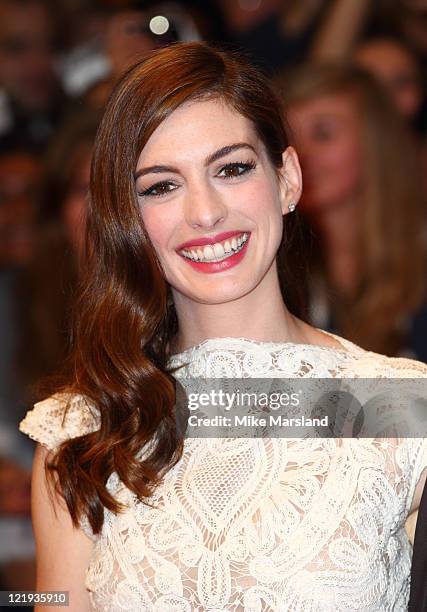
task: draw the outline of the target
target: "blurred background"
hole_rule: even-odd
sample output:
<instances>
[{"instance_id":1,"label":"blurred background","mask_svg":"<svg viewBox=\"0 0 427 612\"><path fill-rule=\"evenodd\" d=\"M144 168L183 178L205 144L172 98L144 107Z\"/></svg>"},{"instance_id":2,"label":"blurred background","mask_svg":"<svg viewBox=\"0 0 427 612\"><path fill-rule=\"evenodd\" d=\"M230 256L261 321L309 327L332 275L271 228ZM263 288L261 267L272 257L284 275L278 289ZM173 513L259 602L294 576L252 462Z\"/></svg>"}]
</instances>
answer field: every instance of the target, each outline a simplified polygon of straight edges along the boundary
<instances>
[{"instance_id":1,"label":"blurred background","mask_svg":"<svg viewBox=\"0 0 427 612\"><path fill-rule=\"evenodd\" d=\"M124 71L151 50L176 41L204 40L244 51L253 63L268 74L282 102L291 140L301 159L305 191L294 215L302 248L293 250L295 281L304 285L305 304L297 313L321 328L339 333L367 349L393 356L411 357L427 362L427 139L426 69L427 65L427 0L183 0L148 2L78 0L0 0L0 589L34 589L34 548L30 515L30 474L34 446L18 429L18 424L32 404L42 397L37 382L54 373L67 354L73 300L83 264L81 255L92 146L103 109L114 85Z\"/></svg>"}]
</instances>

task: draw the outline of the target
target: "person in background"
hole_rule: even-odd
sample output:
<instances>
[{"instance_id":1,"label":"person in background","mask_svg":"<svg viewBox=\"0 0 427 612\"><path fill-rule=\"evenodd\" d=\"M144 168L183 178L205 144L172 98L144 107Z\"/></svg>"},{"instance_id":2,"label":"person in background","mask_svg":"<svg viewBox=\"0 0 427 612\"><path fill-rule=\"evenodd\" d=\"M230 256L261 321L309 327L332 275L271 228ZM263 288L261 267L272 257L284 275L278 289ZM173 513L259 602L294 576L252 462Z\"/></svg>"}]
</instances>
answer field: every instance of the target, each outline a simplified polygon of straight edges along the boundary
<instances>
[{"instance_id":1,"label":"person in background","mask_svg":"<svg viewBox=\"0 0 427 612\"><path fill-rule=\"evenodd\" d=\"M411 571L411 581L410 596L408 608L408 612L426 612L427 608L427 549L426 545L427 539L427 486L424 486L424 490L421 499L417 517L414 541L413 546L413 557Z\"/></svg>"},{"instance_id":2,"label":"person in background","mask_svg":"<svg viewBox=\"0 0 427 612\"><path fill-rule=\"evenodd\" d=\"M19 299L19 289L34 252L34 233L39 204L39 198L43 176L43 169L39 158L25 150L12 149L7 152L0 150L0 366L0 589L34 589L34 547L30 515L30 471L34 447L33 443L16 433L16 427L27 405L25 388L18 367L23 325L27 304Z\"/></svg>"},{"instance_id":3,"label":"person in background","mask_svg":"<svg viewBox=\"0 0 427 612\"><path fill-rule=\"evenodd\" d=\"M222 10L228 34L228 39L240 48L244 48L254 64L262 68L264 72L272 73L293 65L306 59L312 45L313 37L322 23L324 17L328 12L329 0L289 0L285 2L278 0L266 0L262 2L256 2L232 0L217 0L218 4Z\"/></svg>"},{"instance_id":4,"label":"person in background","mask_svg":"<svg viewBox=\"0 0 427 612\"><path fill-rule=\"evenodd\" d=\"M381 0L377 3L370 3L376 12L377 16L377 21L381 19L390 32L391 30L404 39L412 48L417 55L424 71L427 65L427 2L424 0L398 0L391 2L388 0Z\"/></svg>"},{"instance_id":5,"label":"person in background","mask_svg":"<svg viewBox=\"0 0 427 612\"><path fill-rule=\"evenodd\" d=\"M203 388L208 377L237 378L332 378L337 383L348 377L407 378L420 389L427 375L426 364L372 354L340 337L311 327L288 310L288 294L297 288L275 257L280 248L286 255L292 245L284 229L301 196L301 175L297 154L289 142L278 101L266 78L240 58L198 42L162 48L128 71L110 99L94 145L87 227L90 246L69 380L27 414L19 429L39 441L34 460L32 505L37 548L37 589L42 590L68 589L73 610L300 610L403 610L407 605L412 548L403 528L406 516L417 507L427 472L426 438L392 437L345 440L307 433L293 440L274 436L195 439L184 435L188 410L176 403L176 384L195 376Z\"/></svg>"},{"instance_id":6,"label":"person in background","mask_svg":"<svg viewBox=\"0 0 427 612\"><path fill-rule=\"evenodd\" d=\"M50 375L65 356L68 342L67 331L70 327L71 301L77 283L89 177L92 145L99 120L97 115L85 111L68 119L56 136L47 152L44 178L41 161L25 151L0 155L0 253L2 265L0 269L0 324L2 337L0 359L0 583L3 589L35 589L34 546L30 514L30 496L31 468L34 446L28 438L16 434L16 426L26 406L35 398L40 378Z\"/></svg>"},{"instance_id":7,"label":"person in background","mask_svg":"<svg viewBox=\"0 0 427 612\"><path fill-rule=\"evenodd\" d=\"M142 58L150 51L177 40L176 33L171 29L162 36L157 36L149 29L149 22L153 14L145 4L130 0L110 9L106 21L103 42L104 51L110 68L107 76L92 86L83 97L84 104L96 109L102 109L106 103L118 78L134 63Z\"/></svg>"},{"instance_id":8,"label":"person in background","mask_svg":"<svg viewBox=\"0 0 427 612\"><path fill-rule=\"evenodd\" d=\"M28 312L26 333L33 351L22 352L21 362L26 379L32 383L31 390L34 400L39 392L39 385L43 386L43 380L54 372L66 357L71 323L73 298L79 279L83 250L83 242L92 151L92 147L100 117L97 112L82 110L68 117L55 136L46 155L46 176L42 199L42 206L38 220L35 241L35 255L29 268L22 296L31 305Z\"/></svg>"},{"instance_id":9,"label":"person in background","mask_svg":"<svg viewBox=\"0 0 427 612\"><path fill-rule=\"evenodd\" d=\"M330 0L321 23L313 38L308 59L317 63L340 63L353 61L357 65L367 70L382 82L399 110L417 134L422 135L426 132L427 116L427 103L425 95L425 82L422 76L425 71L427 54L421 43L423 37L411 37L409 24L417 14L415 30L425 31L427 3L401 0L391 3L386 0L373 3L368 0Z\"/></svg>"},{"instance_id":10,"label":"person in background","mask_svg":"<svg viewBox=\"0 0 427 612\"><path fill-rule=\"evenodd\" d=\"M55 54L54 27L49 6L44 0L3 0L0 4L0 146L4 151L13 146L21 146L42 151L46 145L59 119L65 99L54 70Z\"/></svg>"},{"instance_id":11,"label":"person in background","mask_svg":"<svg viewBox=\"0 0 427 612\"><path fill-rule=\"evenodd\" d=\"M34 255L35 226L40 204L39 200L43 176L43 168L40 160L28 152L19 149L0 153L0 327L1 331L0 354L0 455L18 461L31 465L31 455L25 447L24 440L14 435L14 426L22 410L22 382L17 373L18 354L27 304L18 298L19 290L28 267ZM2 504L0 499L0 512Z\"/></svg>"},{"instance_id":12,"label":"person in background","mask_svg":"<svg viewBox=\"0 0 427 612\"><path fill-rule=\"evenodd\" d=\"M38 198L41 186L43 169L39 158L32 153L22 148L16 148L0 152L0 257L1 267L26 267L32 256L34 229L38 208Z\"/></svg>"},{"instance_id":13,"label":"person in background","mask_svg":"<svg viewBox=\"0 0 427 612\"><path fill-rule=\"evenodd\" d=\"M333 329L366 348L390 355L410 355L427 361L426 308L426 218L425 195L420 188L418 157L407 129L380 84L363 71L346 66L306 65L277 84L286 108L296 147L300 156L305 178L301 209L314 241L312 254L309 298L312 323L326 329Z\"/></svg>"},{"instance_id":14,"label":"person in background","mask_svg":"<svg viewBox=\"0 0 427 612\"><path fill-rule=\"evenodd\" d=\"M396 38L382 36L361 41L354 49L352 56L353 63L369 72L383 84L394 103L396 108L410 125L415 127L419 119L424 97L420 67L416 55L403 41Z\"/></svg>"},{"instance_id":15,"label":"person in background","mask_svg":"<svg viewBox=\"0 0 427 612\"><path fill-rule=\"evenodd\" d=\"M373 75L385 88L398 111L407 123L411 130L423 168L427 169L427 149L425 139L427 124L427 101L420 60L412 48L403 39L387 35L377 35L360 41L354 48L351 57L353 63ZM427 179L425 181L423 190L427 190ZM423 175L427 175L424 170Z\"/></svg>"}]
</instances>

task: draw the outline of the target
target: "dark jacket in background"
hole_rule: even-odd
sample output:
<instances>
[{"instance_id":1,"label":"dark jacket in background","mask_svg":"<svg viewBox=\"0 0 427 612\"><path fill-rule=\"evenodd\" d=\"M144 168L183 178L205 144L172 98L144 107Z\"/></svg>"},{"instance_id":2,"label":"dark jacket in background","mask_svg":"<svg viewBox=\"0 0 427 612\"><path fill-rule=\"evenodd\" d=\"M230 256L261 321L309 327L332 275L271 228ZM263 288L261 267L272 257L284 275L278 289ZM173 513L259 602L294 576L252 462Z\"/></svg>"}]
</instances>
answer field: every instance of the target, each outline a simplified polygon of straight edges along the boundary
<instances>
[{"instance_id":1,"label":"dark jacket in background","mask_svg":"<svg viewBox=\"0 0 427 612\"><path fill-rule=\"evenodd\" d=\"M427 484L424 489L419 509L415 534L411 578L411 582L410 597L408 609L409 612L427 612Z\"/></svg>"}]
</instances>

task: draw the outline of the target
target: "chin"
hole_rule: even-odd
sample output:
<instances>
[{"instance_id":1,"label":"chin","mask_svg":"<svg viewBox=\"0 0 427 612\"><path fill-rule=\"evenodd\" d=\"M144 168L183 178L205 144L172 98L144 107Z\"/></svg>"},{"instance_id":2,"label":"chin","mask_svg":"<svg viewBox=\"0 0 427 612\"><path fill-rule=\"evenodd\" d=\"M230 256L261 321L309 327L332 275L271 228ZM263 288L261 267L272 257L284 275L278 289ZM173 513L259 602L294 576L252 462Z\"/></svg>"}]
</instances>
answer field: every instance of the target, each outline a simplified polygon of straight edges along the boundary
<instances>
[{"instance_id":1,"label":"chin","mask_svg":"<svg viewBox=\"0 0 427 612\"><path fill-rule=\"evenodd\" d=\"M231 279L228 284L224 278L216 288L213 283L211 288L202 289L198 292L194 291L194 286L191 292L182 288L176 290L186 299L192 301L195 303L217 305L232 302L249 294L255 287L253 281L249 284L240 283L236 286L236 282Z\"/></svg>"}]
</instances>

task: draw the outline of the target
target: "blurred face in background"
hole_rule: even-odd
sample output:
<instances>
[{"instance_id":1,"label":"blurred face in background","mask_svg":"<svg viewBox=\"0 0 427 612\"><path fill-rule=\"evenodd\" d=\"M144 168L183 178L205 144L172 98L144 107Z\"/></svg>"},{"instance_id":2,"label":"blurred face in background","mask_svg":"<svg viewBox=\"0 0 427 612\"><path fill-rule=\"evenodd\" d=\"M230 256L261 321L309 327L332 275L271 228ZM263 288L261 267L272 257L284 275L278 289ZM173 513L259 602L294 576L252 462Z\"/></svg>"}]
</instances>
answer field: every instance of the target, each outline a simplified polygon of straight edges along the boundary
<instances>
[{"instance_id":1,"label":"blurred face in background","mask_svg":"<svg viewBox=\"0 0 427 612\"><path fill-rule=\"evenodd\" d=\"M399 112L409 121L415 118L421 106L423 95L419 70L415 57L403 46L393 40L379 39L360 44L353 55L354 63L369 72L384 85Z\"/></svg>"},{"instance_id":2,"label":"blurred face in background","mask_svg":"<svg viewBox=\"0 0 427 612\"><path fill-rule=\"evenodd\" d=\"M23 153L12 153L0 157L0 265L25 265L29 260L32 254L35 221L38 210L38 199L42 176L42 168L40 162L29 154Z\"/></svg>"},{"instance_id":3,"label":"blurred face in background","mask_svg":"<svg viewBox=\"0 0 427 612\"><path fill-rule=\"evenodd\" d=\"M43 111L49 108L56 86L53 66L54 58L52 46L52 24L47 9L39 2L15 2L11 0L1 0L0 5L0 87L5 89L15 102L26 111L31 112Z\"/></svg>"},{"instance_id":4,"label":"blurred face in background","mask_svg":"<svg viewBox=\"0 0 427 612\"><path fill-rule=\"evenodd\" d=\"M425 59L427 55L427 0L399 0L397 9L400 23L400 27L404 36L416 49L419 54Z\"/></svg>"},{"instance_id":5,"label":"blurred face in background","mask_svg":"<svg viewBox=\"0 0 427 612\"><path fill-rule=\"evenodd\" d=\"M288 111L287 118L293 133L297 152L301 163L303 176L303 191L301 206L306 213L317 214L341 206L360 196L362 184L362 152L357 104L353 95L345 93L323 95L292 106Z\"/></svg>"},{"instance_id":6,"label":"blurred face in background","mask_svg":"<svg viewBox=\"0 0 427 612\"><path fill-rule=\"evenodd\" d=\"M75 253L77 258L82 255L85 231L85 223L87 207L87 198L89 186L92 150L92 146L88 144L82 144L77 150L70 179L69 185L62 209L62 219L64 224L66 236Z\"/></svg>"},{"instance_id":7,"label":"blurred face in background","mask_svg":"<svg viewBox=\"0 0 427 612\"><path fill-rule=\"evenodd\" d=\"M139 60L150 51L157 46L153 37L149 34L148 23L148 19L145 13L138 11L124 11L113 15L109 20L107 26L105 36L106 51L109 57L114 75L117 77L121 74L131 65Z\"/></svg>"}]
</instances>

